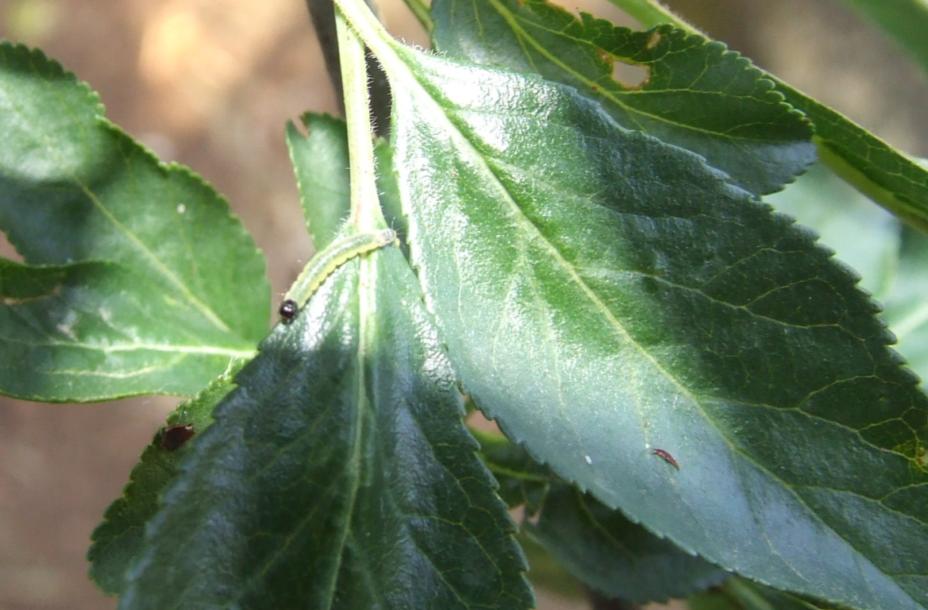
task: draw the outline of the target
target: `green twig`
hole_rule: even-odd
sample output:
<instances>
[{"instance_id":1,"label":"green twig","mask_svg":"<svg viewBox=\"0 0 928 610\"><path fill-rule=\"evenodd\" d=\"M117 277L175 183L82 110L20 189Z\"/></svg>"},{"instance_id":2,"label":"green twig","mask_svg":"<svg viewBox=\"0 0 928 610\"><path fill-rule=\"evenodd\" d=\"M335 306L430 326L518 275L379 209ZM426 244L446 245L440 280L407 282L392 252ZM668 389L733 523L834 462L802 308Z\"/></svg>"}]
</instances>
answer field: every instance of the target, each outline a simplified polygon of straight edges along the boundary
<instances>
[{"instance_id":1,"label":"green twig","mask_svg":"<svg viewBox=\"0 0 928 610\"><path fill-rule=\"evenodd\" d=\"M310 15L325 61L326 65L340 108L344 111L344 97L340 65L334 4L332 0L306 0ZM391 107L391 99L388 82L375 60L369 60L368 69L371 79L371 108L374 118L375 131L383 136L388 132ZM366 0L367 6L376 16L376 8L371 0Z\"/></svg>"},{"instance_id":2,"label":"green twig","mask_svg":"<svg viewBox=\"0 0 928 610\"><path fill-rule=\"evenodd\" d=\"M374 156L373 135L370 118L370 100L368 88L367 61L364 45L346 22L342 14L336 13L336 20L347 126L350 175L350 213L349 222L360 232L373 231L386 226L380 207L376 179L376 164Z\"/></svg>"}]
</instances>

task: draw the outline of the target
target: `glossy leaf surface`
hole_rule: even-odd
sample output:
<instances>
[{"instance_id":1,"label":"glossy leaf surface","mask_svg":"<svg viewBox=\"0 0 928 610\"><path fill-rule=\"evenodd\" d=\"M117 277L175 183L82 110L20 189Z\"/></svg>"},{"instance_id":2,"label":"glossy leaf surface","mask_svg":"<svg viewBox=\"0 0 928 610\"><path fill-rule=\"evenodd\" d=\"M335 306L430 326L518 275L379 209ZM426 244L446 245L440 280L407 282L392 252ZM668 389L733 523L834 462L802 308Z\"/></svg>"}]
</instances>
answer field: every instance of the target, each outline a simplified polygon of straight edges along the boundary
<instances>
[{"instance_id":1,"label":"glossy leaf surface","mask_svg":"<svg viewBox=\"0 0 928 610\"><path fill-rule=\"evenodd\" d=\"M765 75L774 81L789 104L805 113L813 124L819 156L829 167L856 188L890 211L924 232L928 232L928 170L841 114L825 106L770 74ZM654 27L664 24L671 24L692 31L691 26L660 6L656 0L609 0L615 6L632 11L645 27Z\"/></svg>"},{"instance_id":2,"label":"glossy leaf surface","mask_svg":"<svg viewBox=\"0 0 928 610\"><path fill-rule=\"evenodd\" d=\"M870 609L923 608L928 600L928 560L921 551L928 541L924 495L928 479L915 450L926 430L926 398L886 346L888 336L851 274L801 230L733 186L697 156L617 125L599 106L575 90L522 75L476 68L420 54L391 41L363 11L338 3L385 68L394 90L394 154L414 265L464 387L514 439L564 477L658 533L722 566L782 587ZM652 452L657 447L676 456L678 471Z\"/></svg>"},{"instance_id":3,"label":"glossy leaf surface","mask_svg":"<svg viewBox=\"0 0 928 610\"><path fill-rule=\"evenodd\" d=\"M534 605L522 575L523 559L512 537L512 525L460 420L463 412L451 372L422 306L414 276L397 248L388 248L347 263L334 273L291 325L279 325L262 345L260 354L236 377L237 388L215 411L215 423L193 444L177 482L166 492L164 507L147 530L145 551L133 570L130 587L120 602L121 609L206 608L435 608L527 608Z\"/></svg>"},{"instance_id":4,"label":"glossy leaf surface","mask_svg":"<svg viewBox=\"0 0 928 610\"><path fill-rule=\"evenodd\" d=\"M29 380L17 366L0 371L0 392L42 401L99 400L143 393L194 394L227 366L231 359L249 355L266 330L269 294L263 258L227 205L207 184L184 168L162 163L105 119L98 99L88 88L38 52L4 43L0 45L0 211L0 228L28 265L49 267L35 272L37 281L17 286L24 276L7 266L4 295L33 290L29 301L4 299L4 313L17 323L3 326L0 349L3 360L30 366Z\"/></svg>"},{"instance_id":5,"label":"glossy leaf surface","mask_svg":"<svg viewBox=\"0 0 928 610\"><path fill-rule=\"evenodd\" d=\"M165 426L156 433L151 443L143 452L139 463L134 467L122 496L111 504L104 515L104 519L92 535L93 544L88 553L88 559L91 563L90 576L107 593L120 594L126 586L126 572L143 548L145 524L156 514L160 496L179 471L180 460L190 448L195 438L176 448L171 448L163 441L166 430L173 426L192 425L194 434L202 434L212 422L212 410L234 387L232 377L244 362L236 362L230 370L219 377L194 398L180 405L168 418Z\"/></svg>"},{"instance_id":6,"label":"glossy leaf surface","mask_svg":"<svg viewBox=\"0 0 928 610\"><path fill-rule=\"evenodd\" d=\"M788 107L768 79L747 60L716 42L666 26L639 33L584 14L579 19L565 10L541 0L436 0L433 4L435 46L442 52L474 63L532 73L573 86L600 101L621 126L650 134L703 155L713 166L728 173L736 183L758 194L777 191L815 159L810 128L800 115ZM622 84L613 78L613 62L622 62L648 69L648 74L641 84Z\"/></svg>"}]
</instances>

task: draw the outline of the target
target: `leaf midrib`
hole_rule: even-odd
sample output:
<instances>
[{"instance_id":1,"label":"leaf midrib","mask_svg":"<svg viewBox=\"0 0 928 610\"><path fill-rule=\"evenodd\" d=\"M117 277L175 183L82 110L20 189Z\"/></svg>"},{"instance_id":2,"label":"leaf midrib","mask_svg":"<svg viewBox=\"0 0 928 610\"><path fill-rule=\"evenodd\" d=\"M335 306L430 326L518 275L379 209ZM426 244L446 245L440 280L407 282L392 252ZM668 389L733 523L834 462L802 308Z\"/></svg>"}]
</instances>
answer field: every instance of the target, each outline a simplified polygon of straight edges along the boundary
<instances>
[{"instance_id":1,"label":"leaf midrib","mask_svg":"<svg viewBox=\"0 0 928 610\"><path fill-rule=\"evenodd\" d=\"M326 587L325 600L325 609L332 609L337 588L341 566L351 531L355 508L361 481L362 466L361 462L362 456L361 446L363 438L364 412L371 409L366 392L366 364L368 359L376 356L367 353L368 341L372 344L375 339L372 335L373 330L368 322L376 312L376 294L374 290L377 279L373 264L378 253L374 252L371 256L362 257L358 262L353 291L357 291L358 330L357 351L355 363L357 370L355 391L356 395L355 417L353 423L354 433L352 450L346 470L350 485L342 532L340 532L335 553L335 564L331 573L331 580ZM367 298L373 299L373 305L370 312L366 311ZM371 278L366 278L365 274L370 274Z\"/></svg>"}]
</instances>

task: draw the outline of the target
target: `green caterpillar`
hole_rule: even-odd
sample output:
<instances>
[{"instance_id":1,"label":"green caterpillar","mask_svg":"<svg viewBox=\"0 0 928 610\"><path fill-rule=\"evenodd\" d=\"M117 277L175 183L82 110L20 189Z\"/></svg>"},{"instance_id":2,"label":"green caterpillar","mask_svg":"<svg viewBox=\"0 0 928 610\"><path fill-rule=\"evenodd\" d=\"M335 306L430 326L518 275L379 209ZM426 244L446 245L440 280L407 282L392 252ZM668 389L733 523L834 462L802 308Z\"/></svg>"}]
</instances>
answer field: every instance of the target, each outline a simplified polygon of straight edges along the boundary
<instances>
[{"instance_id":1,"label":"green caterpillar","mask_svg":"<svg viewBox=\"0 0 928 610\"><path fill-rule=\"evenodd\" d=\"M353 258L394 243L397 239L396 232L390 228L379 231L354 235L335 241L322 251L316 254L301 273L285 296L279 310L282 321L286 324L293 320L309 299L328 277L342 265Z\"/></svg>"}]
</instances>

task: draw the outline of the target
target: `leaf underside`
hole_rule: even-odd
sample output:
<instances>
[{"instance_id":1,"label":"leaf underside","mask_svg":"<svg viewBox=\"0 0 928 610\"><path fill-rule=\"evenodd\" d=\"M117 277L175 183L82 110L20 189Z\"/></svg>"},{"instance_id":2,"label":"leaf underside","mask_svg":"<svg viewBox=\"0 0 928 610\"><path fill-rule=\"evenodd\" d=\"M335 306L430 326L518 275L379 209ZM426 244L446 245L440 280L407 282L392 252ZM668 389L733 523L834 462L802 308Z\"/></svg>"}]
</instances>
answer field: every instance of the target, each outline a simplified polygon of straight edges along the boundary
<instances>
[{"instance_id":1,"label":"leaf underside","mask_svg":"<svg viewBox=\"0 0 928 610\"><path fill-rule=\"evenodd\" d=\"M809 125L773 91L773 83L741 56L716 42L666 26L639 33L581 13L579 20L572 13L541 0L436 0L433 5L435 47L445 54L477 64L539 74L549 80L574 86L587 95L596 98L620 125L646 133L703 155L711 165L729 174L735 183L755 193L774 192L790 181L816 158ZM613 79L613 62L647 68L649 74L641 85L626 85Z\"/></svg>"},{"instance_id":2,"label":"leaf underside","mask_svg":"<svg viewBox=\"0 0 928 610\"><path fill-rule=\"evenodd\" d=\"M4 263L4 280L0 286L0 315L14 322L3 326L0 354L9 364L0 370L0 392L42 401L102 400L143 393L194 394L235 359L249 355L266 330L270 298L262 256L226 203L206 183L183 167L163 164L105 119L97 95L41 53L0 42L0 131L4 137L0 153L0 228L28 265L27 269ZM33 290L28 300L15 296L25 288ZM28 275L43 286L24 284Z\"/></svg>"},{"instance_id":3,"label":"leaf underside","mask_svg":"<svg viewBox=\"0 0 928 610\"><path fill-rule=\"evenodd\" d=\"M259 356L236 377L237 388L215 411L215 422L193 445L177 480L164 496L164 507L147 529L145 552L130 573L130 585L120 604L120 609L211 608L457 608L528 608L534 604L522 575L523 559L511 536L512 525L461 422L462 408L450 370L421 304L415 280L398 249L388 248L360 261L348 262L332 275L291 325L279 325L262 345Z\"/></svg>"},{"instance_id":4,"label":"leaf underside","mask_svg":"<svg viewBox=\"0 0 928 610\"><path fill-rule=\"evenodd\" d=\"M394 148L400 195L408 218L411 256L465 389L506 431L559 474L658 533L724 567L783 588L870 609L923 608L928 601L928 560L922 552L928 539L928 477L921 462L927 400L887 344L890 337L875 317L876 307L855 288L855 277L814 244L814 238L728 182L698 157L617 125L598 105L570 89L535 78L471 67L423 55L389 42L389 51L369 36L392 82L395 99ZM680 465L679 472L652 452L666 450Z\"/></svg>"}]
</instances>

